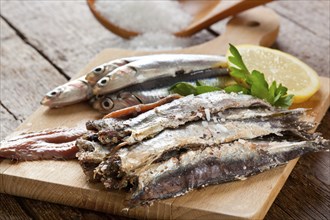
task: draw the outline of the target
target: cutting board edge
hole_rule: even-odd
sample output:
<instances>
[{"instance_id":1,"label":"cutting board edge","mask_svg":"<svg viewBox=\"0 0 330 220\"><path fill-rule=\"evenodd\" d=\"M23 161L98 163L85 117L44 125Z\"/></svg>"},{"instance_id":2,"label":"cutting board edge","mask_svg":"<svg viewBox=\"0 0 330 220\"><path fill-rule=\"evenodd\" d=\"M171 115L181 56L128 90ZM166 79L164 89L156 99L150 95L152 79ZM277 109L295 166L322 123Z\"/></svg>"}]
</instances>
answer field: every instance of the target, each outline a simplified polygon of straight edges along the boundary
<instances>
[{"instance_id":1,"label":"cutting board edge","mask_svg":"<svg viewBox=\"0 0 330 220\"><path fill-rule=\"evenodd\" d=\"M33 185L39 186L37 192L38 193L31 193L31 190L23 187L16 187L11 184L6 185L2 183L0 192L6 194L44 201L64 205L68 205L73 207L87 209L106 213L110 213L121 216L133 218L162 219L170 219L170 212L172 203L170 198L169 201L159 201L154 203L150 208L146 208L151 211L145 212L146 207L141 207L130 209L126 209L123 205L116 202L117 201L122 201L129 195L123 192L106 191L105 189L101 190L93 189L94 193L91 193L91 188L82 188L74 186L69 186L57 183L47 183L47 185L43 184L44 181L28 179L18 176L3 175L2 179L14 183L18 181L26 186ZM101 205L101 201L92 205L93 201L97 201L102 200L102 203L108 199L108 195L113 200ZM158 216L160 207L169 211L163 214L165 215ZM69 197L60 196L62 194L66 194L68 193L73 195ZM42 193L43 189L50 192L46 194Z\"/></svg>"}]
</instances>

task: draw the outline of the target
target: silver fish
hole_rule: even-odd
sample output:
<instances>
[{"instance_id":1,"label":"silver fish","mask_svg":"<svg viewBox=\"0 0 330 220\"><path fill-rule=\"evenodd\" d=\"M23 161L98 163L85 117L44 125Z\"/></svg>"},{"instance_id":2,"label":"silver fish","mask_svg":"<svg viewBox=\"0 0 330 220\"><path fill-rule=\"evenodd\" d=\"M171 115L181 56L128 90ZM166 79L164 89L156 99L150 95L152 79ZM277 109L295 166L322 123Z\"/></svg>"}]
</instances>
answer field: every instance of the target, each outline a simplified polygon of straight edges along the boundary
<instances>
[{"instance_id":1,"label":"silver fish","mask_svg":"<svg viewBox=\"0 0 330 220\"><path fill-rule=\"evenodd\" d=\"M161 87L161 85L167 85L163 82L159 83L157 81L151 85L147 85L141 84L137 86L132 86L128 88L121 90L118 92L102 95L98 95L91 99L90 102L94 109L95 109L102 113L108 113L135 105L142 104L147 104L156 102L161 99L171 94L169 90L172 85L179 81L182 82L180 79L173 81L169 81L166 83L170 86ZM223 76L204 79L204 78L198 80L198 82L204 85L212 86L216 87L223 88L233 82L232 78L228 75L223 75ZM196 81L189 80L184 82L195 85ZM209 74L208 73L202 74L206 76ZM216 70L212 71L215 72Z\"/></svg>"},{"instance_id":2,"label":"silver fish","mask_svg":"<svg viewBox=\"0 0 330 220\"><path fill-rule=\"evenodd\" d=\"M112 94L114 93L103 95L95 96L90 102L92 105L92 107L102 113L109 113L121 109L140 104L144 104L153 103L157 101L162 98L166 97L169 93L168 88L162 88L146 91L122 91Z\"/></svg>"},{"instance_id":3,"label":"silver fish","mask_svg":"<svg viewBox=\"0 0 330 220\"><path fill-rule=\"evenodd\" d=\"M141 56L137 57L131 57L116 59L100 65L96 67L90 72L86 74L85 78L89 84L94 85L96 84L98 80L99 80L106 75L117 68L121 66L125 65L129 63L143 58L145 56Z\"/></svg>"},{"instance_id":4,"label":"silver fish","mask_svg":"<svg viewBox=\"0 0 330 220\"><path fill-rule=\"evenodd\" d=\"M120 66L122 66L130 62L139 59L132 56L131 58L121 59L117 59L100 65L96 67L91 71L84 76L80 77L77 79L64 84L59 86L47 93L43 99L42 98L41 104L47 106L51 108L58 108L77 103L87 100L93 97L92 87L94 86L97 81L107 74Z\"/></svg>"},{"instance_id":5,"label":"silver fish","mask_svg":"<svg viewBox=\"0 0 330 220\"><path fill-rule=\"evenodd\" d=\"M138 60L145 59L157 59L157 57L172 56L179 56L182 54L154 54L152 55L134 56L130 57L126 57L113 60L110 61L102 64L96 67L90 72L86 74L86 79L91 85L95 85L101 78L109 73L119 67Z\"/></svg>"},{"instance_id":6,"label":"silver fish","mask_svg":"<svg viewBox=\"0 0 330 220\"><path fill-rule=\"evenodd\" d=\"M119 66L126 64L126 62L120 63L115 61L112 63L103 64L95 68L85 76L79 77L79 78L66 83L57 87L46 94L40 103L51 108L58 108L77 103L87 100L93 97L92 87L94 86L97 81L109 72L113 70Z\"/></svg>"},{"instance_id":7,"label":"silver fish","mask_svg":"<svg viewBox=\"0 0 330 220\"><path fill-rule=\"evenodd\" d=\"M70 81L62 85L57 87L46 94L43 98L40 103L51 108L58 108L69 105L81 102L93 97L92 88L92 86L86 81L84 76L72 81Z\"/></svg>"},{"instance_id":8,"label":"silver fish","mask_svg":"<svg viewBox=\"0 0 330 220\"><path fill-rule=\"evenodd\" d=\"M114 60L96 67L90 72L83 76L77 79L64 84L57 87L46 94L40 103L51 108L58 108L77 103L87 100L94 97L92 90L92 88L98 80L110 72L118 67L126 64L137 59L131 58Z\"/></svg>"},{"instance_id":9,"label":"silver fish","mask_svg":"<svg viewBox=\"0 0 330 220\"><path fill-rule=\"evenodd\" d=\"M202 55L180 54L182 55L168 55L163 55L151 56L147 59L143 59L135 61L120 67L111 72L97 82L93 89L93 94L106 94L124 88L128 86L145 82L154 79L163 80L160 78L171 77L176 77L180 75L187 74L196 72L202 70L216 68L223 68L227 74L228 71L226 70L227 65L226 58L222 56Z\"/></svg>"}]
</instances>

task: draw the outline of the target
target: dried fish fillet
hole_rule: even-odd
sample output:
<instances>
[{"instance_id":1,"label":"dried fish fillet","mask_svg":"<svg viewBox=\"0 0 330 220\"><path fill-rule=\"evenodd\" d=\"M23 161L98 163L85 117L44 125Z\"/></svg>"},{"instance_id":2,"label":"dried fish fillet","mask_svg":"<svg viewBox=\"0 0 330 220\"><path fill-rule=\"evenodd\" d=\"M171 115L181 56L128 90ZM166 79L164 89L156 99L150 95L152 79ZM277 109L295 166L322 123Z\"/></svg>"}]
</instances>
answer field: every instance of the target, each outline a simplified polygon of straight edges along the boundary
<instances>
[{"instance_id":1,"label":"dried fish fillet","mask_svg":"<svg viewBox=\"0 0 330 220\"><path fill-rule=\"evenodd\" d=\"M256 106L261 106L267 108L271 108L268 103L248 95L229 94L222 92L213 92L195 96L187 96L149 111L134 118L123 121L119 125L115 125L115 129L111 129L112 124L108 125L110 129L105 129L98 132L98 138L102 144L107 144L111 143L116 144L122 142L130 145L141 141L147 138L152 137L167 128L176 128L188 122L199 120L205 116L205 108L212 114L220 112L230 108L242 108ZM93 126L89 126L90 129Z\"/></svg>"},{"instance_id":2,"label":"dried fish fillet","mask_svg":"<svg viewBox=\"0 0 330 220\"><path fill-rule=\"evenodd\" d=\"M103 160L109 152L110 152L108 148L103 146L96 142L87 140L85 139L79 139L76 141L76 145L79 149L79 151L76 155L81 166L84 172L87 177L88 181L92 182L96 182L100 180L100 176L96 174L95 176L94 171L94 170Z\"/></svg>"},{"instance_id":3,"label":"dried fish fillet","mask_svg":"<svg viewBox=\"0 0 330 220\"><path fill-rule=\"evenodd\" d=\"M303 108L297 110L283 111L264 113L256 113L254 117L240 120L225 120L223 123L219 117L211 116L216 120L208 121L199 121L191 123L176 129L165 130L153 138L136 144L129 147L118 150L115 155L110 155L95 169L95 173L102 176L103 181L108 188L126 188L132 180L136 177L141 170L147 169L153 163L166 160L174 155L179 151L183 152L203 146L211 146L234 141L238 139L251 139L271 134L277 134L282 135L281 132L286 131L292 131L296 133L309 130L315 125L302 119L305 117ZM262 119L256 116L258 116L263 115ZM120 172L120 178L117 177Z\"/></svg>"},{"instance_id":4,"label":"dried fish fillet","mask_svg":"<svg viewBox=\"0 0 330 220\"><path fill-rule=\"evenodd\" d=\"M107 189L129 189L132 193L128 206L133 207L137 205L149 204L155 200L163 199L182 195L193 189L223 182L245 179L247 177L284 164L293 159L309 152L329 150L330 146L329 140L325 140L318 134L308 134L310 130L315 128L315 123L306 113L308 109L300 109L286 110L274 108L263 101L247 95L214 92L195 96L188 96L156 108L131 119L126 120L106 119L88 122L87 128L96 132L85 139L85 146L98 145L86 154L92 158L81 157L81 164L90 161L94 162L87 173L92 180L101 181ZM107 149L107 153L98 153L102 147ZM94 152L96 160L92 160Z\"/></svg>"},{"instance_id":5,"label":"dried fish fillet","mask_svg":"<svg viewBox=\"0 0 330 220\"><path fill-rule=\"evenodd\" d=\"M318 136L308 141L275 141L253 140L249 141L245 140L240 140L230 143L206 147L202 146L197 150L192 150L171 158L167 161L150 165L144 172L140 173L138 177L135 181L138 185L129 203L130 207L143 204L147 204L155 200L173 197L180 196L196 188L237 180L244 180L246 177L257 174L278 166L285 164L289 161L310 152L315 152L323 150L329 150L330 146L330 140L325 140Z\"/></svg>"}]
</instances>

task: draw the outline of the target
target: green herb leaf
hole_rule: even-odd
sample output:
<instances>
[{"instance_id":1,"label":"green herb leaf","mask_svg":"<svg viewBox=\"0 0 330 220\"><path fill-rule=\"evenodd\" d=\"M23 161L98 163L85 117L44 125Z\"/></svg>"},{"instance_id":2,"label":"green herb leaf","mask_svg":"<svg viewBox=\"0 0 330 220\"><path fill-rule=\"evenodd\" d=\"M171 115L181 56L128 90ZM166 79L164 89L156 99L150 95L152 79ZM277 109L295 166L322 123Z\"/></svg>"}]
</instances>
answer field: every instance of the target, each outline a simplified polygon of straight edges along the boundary
<instances>
[{"instance_id":1,"label":"green herb leaf","mask_svg":"<svg viewBox=\"0 0 330 220\"><path fill-rule=\"evenodd\" d=\"M196 86L205 86L206 84L199 80L196 81Z\"/></svg>"},{"instance_id":2,"label":"green herb leaf","mask_svg":"<svg viewBox=\"0 0 330 220\"><path fill-rule=\"evenodd\" d=\"M220 88L211 86L203 85L205 86L197 86L196 88L196 92L197 94L201 94L209 92L217 91L221 90Z\"/></svg>"},{"instance_id":3,"label":"green herb leaf","mask_svg":"<svg viewBox=\"0 0 330 220\"><path fill-rule=\"evenodd\" d=\"M231 44L229 44L230 46L229 51L230 49L230 51L233 56L231 56L228 58L230 62L234 64L240 69L244 72L248 74L249 72L243 61L243 60L239 52L236 47Z\"/></svg>"},{"instance_id":4,"label":"green herb leaf","mask_svg":"<svg viewBox=\"0 0 330 220\"><path fill-rule=\"evenodd\" d=\"M265 79L264 74L256 70L254 70L250 73L243 61L242 57L236 47L230 44L230 51L232 56L229 56L228 60L236 66L229 67L230 71L230 74L240 86L246 88L248 91L247 95L248 93L256 97L263 99L267 101L274 106L286 108L292 104L293 96L287 94L288 89L281 84L277 85L276 81L272 81L270 87ZM231 88L224 89L227 91L239 91L242 89L239 87L235 87Z\"/></svg>"},{"instance_id":5,"label":"green herb leaf","mask_svg":"<svg viewBox=\"0 0 330 220\"><path fill-rule=\"evenodd\" d=\"M242 86L237 84L233 85L231 85L226 87L225 89L224 87L225 92L229 93L233 92L238 93L249 94L249 90Z\"/></svg>"},{"instance_id":6,"label":"green herb leaf","mask_svg":"<svg viewBox=\"0 0 330 220\"><path fill-rule=\"evenodd\" d=\"M197 94L196 89L194 86L188 83L183 82L179 82L172 86L169 90L173 93L175 93L185 96L192 94L196 95Z\"/></svg>"},{"instance_id":7,"label":"green herb leaf","mask_svg":"<svg viewBox=\"0 0 330 220\"><path fill-rule=\"evenodd\" d=\"M249 94L267 101L272 105L279 107L288 108L292 104L293 96L287 94L288 89L281 84L277 85L276 81L273 81L270 86L265 79L264 74L257 70L249 71L244 63L242 58L239 52L236 47L230 44L230 48L231 56L228 57L228 59L234 66L229 67L231 77L235 80L237 84L230 85L224 88L225 91L229 93L232 92L240 93ZM192 94L196 95L208 92L211 92L221 90L221 88L207 85L201 81L197 81L195 86L188 83L183 82L177 83L169 89L173 93L177 93L181 95L187 95Z\"/></svg>"},{"instance_id":8,"label":"green herb leaf","mask_svg":"<svg viewBox=\"0 0 330 220\"><path fill-rule=\"evenodd\" d=\"M291 95L285 95L287 96L283 96L278 99L274 104L274 106L279 107L287 108L291 106L292 105L293 97L295 96Z\"/></svg>"}]
</instances>

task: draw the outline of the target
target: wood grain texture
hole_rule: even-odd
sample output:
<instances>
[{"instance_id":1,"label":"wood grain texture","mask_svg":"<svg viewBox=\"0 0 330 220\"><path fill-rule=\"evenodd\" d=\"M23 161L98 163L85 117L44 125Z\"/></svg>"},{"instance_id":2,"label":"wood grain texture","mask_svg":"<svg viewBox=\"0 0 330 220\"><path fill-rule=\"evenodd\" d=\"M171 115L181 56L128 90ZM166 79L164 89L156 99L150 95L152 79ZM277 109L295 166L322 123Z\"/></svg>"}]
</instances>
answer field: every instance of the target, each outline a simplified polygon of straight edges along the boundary
<instances>
[{"instance_id":1,"label":"wood grain texture","mask_svg":"<svg viewBox=\"0 0 330 220\"><path fill-rule=\"evenodd\" d=\"M300 159L275 201L265 218L266 220L279 219L328 219L329 215L330 195L330 187L329 189L330 181L329 175L330 159L329 161L330 152L326 152L322 153L317 153L305 156ZM330 139L330 131L329 127L330 115L330 110L328 110L320 125L317 130L317 132L321 132L325 138Z\"/></svg>"},{"instance_id":2,"label":"wood grain texture","mask_svg":"<svg viewBox=\"0 0 330 220\"><path fill-rule=\"evenodd\" d=\"M63 73L72 76L96 54L104 48L121 46L120 39L108 32L94 20L83 3L68 3L59 1L55 3L36 1L1 1L1 15L19 30L26 42L36 48L41 56L46 56L45 62L50 62L57 67L64 68ZM330 35L325 31L329 30L329 1L307 1L276 1L270 4L281 16L281 26L280 35L275 46L294 54L304 61L304 56L308 56L311 52L326 55L330 53L329 43L323 41L324 48L317 46L317 42L323 39L314 38L315 35L325 38ZM329 214L329 210L324 210L321 205L319 210L312 202L303 197L305 192L321 197L321 201L325 201L325 204L329 204L329 191L318 190L320 184L329 187L329 165L326 170L318 166L320 160L328 165L328 158L318 154L311 158L308 156L301 159L293 171L291 175L296 175L296 179L290 177L269 211L265 219L305 219L308 212L308 219L317 219L321 213L325 216ZM1 131L2 137L12 132L16 124L21 124L20 120L11 120L10 114L1 110ZM325 76L329 74L329 60L321 60L310 55L308 62L319 74ZM21 115L28 111L33 112L30 105L13 109L17 105L11 105L7 110L16 112ZM323 120L319 128L325 127L322 131L326 137L330 137L329 127L330 111L326 115L327 120ZM13 69L18 68L11 60L3 60L3 43L1 39L1 64L10 65ZM108 219L110 215L104 217L104 213L94 213L85 215L97 219ZM52 204L45 202L31 203L31 206L43 206L48 209ZM310 178L305 178L305 170L304 163L310 163ZM303 178L303 193L296 193L295 187L302 182L298 180ZM10 219L15 218L16 212L20 212L20 204L13 206L17 210L11 213ZM8 127L4 127L2 121L4 115L8 116ZM215 30L223 33L225 20ZM20 98L21 94L13 92L12 99L14 101ZM13 196L5 196L5 202L13 201ZM17 56L17 51L10 50L11 56ZM3 69L1 68L1 83L4 79ZM3 208L7 206L0 205L0 211L7 212ZM288 184L291 190L285 190ZM44 76L51 79L53 75ZM308 187L313 183L316 187ZM308 44L315 42L312 47ZM39 99L33 101L38 104ZM4 32L1 28L1 37ZM4 91L1 84L1 93ZM19 52L25 53L26 49ZM78 38L74 34L78 32ZM295 42L298 37L299 43ZM54 40L55 44L49 43ZM291 199L291 195L296 195ZM47 56L52 55L51 59ZM15 35L19 38L23 37Z\"/></svg>"},{"instance_id":3,"label":"wood grain texture","mask_svg":"<svg viewBox=\"0 0 330 220\"><path fill-rule=\"evenodd\" d=\"M280 23L281 25L278 38L276 42L272 47L294 55L312 67L319 75L323 76L330 77L330 52L329 29L330 31L329 22L330 18L329 7L330 1L314 1L312 5L309 1L293 1L275 1L267 5L280 14ZM223 34L225 21L222 21L212 26L212 29Z\"/></svg>"},{"instance_id":4,"label":"wood grain texture","mask_svg":"<svg viewBox=\"0 0 330 220\"><path fill-rule=\"evenodd\" d=\"M84 66L98 53L103 49L117 47L126 48L130 45L127 40L124 40L108 31L93 17L85 1L7 1L2 3L2 16L11 22L24 36L30 44L37 48L53 63L66 74L71 77L75 75ZM198 44L210 40L214 36L204 31L191 38L191 45Z\"/></svg>"},{"instance_id":5,"label":"wood grain texture","mask_svg":"<svg viewBox=\"0 0 330 220\"><path fill-rule=\"evenodd\" d=\"M83 174L78 164L74 161L41 161L20 163L6 168L2 174L3 191L11 194L75 206L89 208L94 210L103 211L134 217L147 218L188 218L198 219L202 217L207 218L217 218L221 217L228 218L238 217L245 218L262 218L265 214L297 160L291 162L286 166L262 174L241 182L237 182L209 187L199 191L193 191L185 196L158 202L147 210L142 207L130 210L126 213L121 212L124 207L122 202L127 195L115 191L106 192L98 185L87 184L84 179ZM39 108L19 129L39 130L45 128L67 125L74 125L77 121L90 118L90 109L83 109L81 105L56 110L54 114L43 107ZM322 89L310 101L314 106L321 118L329 103L320 97L329 97L328 79L324 79ZM139 53L122 50L106 50L90 63L82 72L94 65L105 60L123 56L137 55ZM180 53L188 50L197 53L214 53L220 49L214 47L214 42L210 42L208 46L204 44L203 49L197 47L175 52ZM263 28L262 22L269 22L260 20L260 26L266 36L272 37L267 29ZM217 39L217 43L228 41L225 35ZM79 118L75 118L74 108L80 108ZM239 17L235 26L239 26L239 21L243 22L241 26L246 27L243 19ZM29 190L21 188L9 183L14 183L26 186ZM232 201L236 200L240 199L240 205L233 205ZM245 32L247 40L247 34L255 35L255 32ZM5 160L0 166L6 166ZM265 38L259 37L260 42ZM61 115L60 119L55 115ZM263 17L260 10L259 15ZM223 53L225 49L218 52Z\"/></svg>"},{"instance_id":6,"label":"wood grain texture","mask_svg":"<svg viewBox=\"0 0 330 220\"><path fill-rule=\"evenodd\" d=\"M275 47L281 50L291 54L299 58L304 62L311 66L319 75L330 77L330 62L329 64L330 57L330 53L329 49L330 47L330 43L329 39L325 39L297 25L292 21L282 17L281 20L281 29L278 40L274 46ZM290 36L289 32L300 33L293 36L295 37Z\"/></svg>"},{"instance_id":7,"label":"wood grain texture","mask_svg":"<svg viewBox=\"0 0 330 220\"><path fill-rule=\"evenodd\" d=\"M24 42L21 38L19 38L13 29L9 27L7 23L2 19L0 20L1 30L1 62L0 66L1 70L1 104L10 110L11 114L15 116L16 121L21 122L37 108L42 97L47 93L49 89L65 82L67 80L35 50ZM3 130L1 136L5 136L9 130ZM13 125L18 123L14 122Z\"/></svg>"},{"instance_id":8,"label":"wood grain texture","mask_svg":"<svg viewBox=\"0 0 330 220\"><path fill-rule=\"evenodd\" d=\"M298 26L307 31L311 32L317 36L325 39L329 40L330 36L330 12L329 14L330 7L330 3L328 0L314 1L311 4L311 1L305 0L295 1L297 0L287 0L280 3L274 2L267 5L273 9L282 17L293 22Z\"/></svg>"},{"instance_id":9,"label":"wood grain texture","mask_svg":"<svg viewBox=\"0 0 330 220\"><path fill-rule=\"evenodd\" d=\"M20 220L25 220L32 219L30 216L25 213L25 212L18 203L15 197L3 194L0 194L0 219L3 220L13 220L11 219Z\"/></svg>"},{"instance_id":10,"label":"wood grain texture","mask_svg":"<svg viewBox=\"0 0 330 220\"><path fill-rule=\"evenodd\" d=\"M11 114L8 110L9 109L5 109L3 105L1 103L0 110L0 122L1 120L0 127L0 140L3 140L9 133L9 132L14 130L21 122L21 121L17 119L15 115Z\"/></svg>"}]
</instances>

